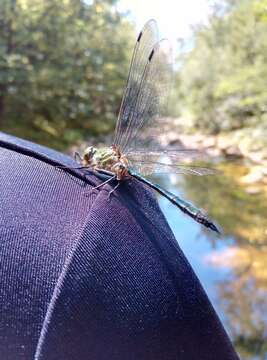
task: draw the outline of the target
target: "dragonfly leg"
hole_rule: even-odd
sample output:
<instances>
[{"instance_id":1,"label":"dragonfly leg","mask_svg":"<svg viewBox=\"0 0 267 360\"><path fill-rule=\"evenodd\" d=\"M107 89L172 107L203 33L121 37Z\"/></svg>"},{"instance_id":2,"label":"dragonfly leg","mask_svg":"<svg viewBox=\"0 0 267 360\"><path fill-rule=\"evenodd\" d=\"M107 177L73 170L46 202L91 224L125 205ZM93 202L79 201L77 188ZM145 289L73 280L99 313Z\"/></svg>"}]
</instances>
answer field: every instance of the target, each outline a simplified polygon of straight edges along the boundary
<instances>
[{"instance_id":1,"label":"dragonfly leg","mask_svg":"<svg viewBox=\"0 0 267 360\"><path fill-rule=\"evenodd\" d=\"M66 168L71 169L75 169L79 170L83 169L87 169L91 167L90 165L82 165L77 167L61 166L57 166L57 168L62 169ZM74 156L75 161L82 163L83 161L83 160L81 156L77 151L76 153L75 151ZM78 161L77 159L78 157Z\"/></svg>"},{"instance_id":2,"label":"dragonfly leg","mask_svg":"<svg viewBox=\"0 0 267 360\"><path fill-rule=\"evenodd\" d=\"M74 156L75 161L77 161L78 158L79 162L82 162L83 160L80 154L78 153L80 152L75 151Z\"/></svg>"},{"instance_id":3,"label":"dragonfly leg","mask_svg":"<svg viewBox=\"0 0 267 360\"><path fill-rule=\"evenodd\" d=\"M108 195L108 199L110 200L110 197L114 191L118 188L121 183L121 181L118 181L118 182L114 188L110 191Z\"/></svg>"},{"instance_id":4,"label":"dragonfly leg","mask_svg":"<svg viewBox=\"0 0 267 360\"><path fill-rule=\"evenodd\" d=\"M89 169L90 167L88 165L86 166L73 167L67 166L59 166L61 165L55 167L58 169L72 169L77 170L75 169L79 170L84 169Z\"/></svg>"},{"instance_id":5,"label":"dragonfly leg","mask_svg":"<svg viewBox=\"0 0 267 360\"><path fill-rule=\"evenodd\" d=\"M99 188L104 185L108 183L117 177L116 176L115 174L114 176L113 176L107 180L96 186L91 189L92 190Z\"/></svg>"},{"instance_id":6,"label":"dragonfly leg","mask_svg":"<svg viewBox=\"0 0 267 360\"><path fill-rule=\"evenodd\" d=\"M91 191L99 188L103 186L116 178L116 175L113 176L107 180L94 187L93 186L90 190L91 193ZM86 194L85 195L86 197Z\"/></svg>"}]
</instances>

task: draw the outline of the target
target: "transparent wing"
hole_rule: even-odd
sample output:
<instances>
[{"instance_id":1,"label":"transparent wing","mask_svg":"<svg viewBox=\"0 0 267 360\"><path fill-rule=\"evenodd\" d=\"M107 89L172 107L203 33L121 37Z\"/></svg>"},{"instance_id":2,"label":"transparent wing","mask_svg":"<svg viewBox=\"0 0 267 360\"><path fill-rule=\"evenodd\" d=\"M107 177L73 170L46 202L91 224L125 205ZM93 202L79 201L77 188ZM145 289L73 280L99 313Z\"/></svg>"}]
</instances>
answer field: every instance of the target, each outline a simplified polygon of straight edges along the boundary
<instances>
[{"instance_id":1,"label":"transparent wing","mask_svg":"<svg viewBox=\"0 0 267 360\"><path fill-rule=\"evenodd\" d=\"M132 58L125 91L123 97L115 131L114 144L121 144L124 140L124 135L128 126L130 120L135 107L135 104L138 97L138 93L140 89L147 62L148 59L154 46L158 41L158 29L155 20L149 20L145 25L139 35L135 46Z\"/></svg>"},{"instance_id":2,"label":"transparent wing","mask_svg":"<svg viewBox=\"0 0 267 360\"><path fill-rule=\"evenodd\" d=\"M168 174L172 173L188 175L192 175L201 176L219 174L220 172L215 169L198 166L185 165L181 164L167 164L158 162L148 161L144 162L138 161L139 162L130 161L130 169L131 171L139 173L143 175L158 174L168 173Z\"/></svg>"},{"instance_id":3,"label":"transparent wing","mask_svg":"<svg viewBox=\"0 0 267 360\"><path fill-rule=\"evenodd\" d=\"M139 36L135 47L127 84L120 111L117 123L114 142L127 157L129 160L132 171L146 175L154 173L171 173L188 174L201 176L217 173L214 169L198 166L184 165L180 162L198 152L184 149L177 150L165 149L160 145L159 134L164 132L163 125L163 115L166 107L173 76L172 67L172 59L171 48L168 41L164 39L154 44L157 37L157 29L154 21L150 21L145 26ZM162 161L165 156L169 158L172 162ZM147 141L148 137L152 140Z\"/></svg>"},{"instance_id":4,"label":"transparent wing","mask_svg":"<svg viewBox=\"0 0 267 360\"><path fill-rule=\"evenodd\" d=\"M193 149L179 148L164 148L166 149L149 151L143 150L139 150L131 151L127 154L127 158L130 164L131 170L144 175L148 175L154 173L172 173L187 174L201 176L206 175L219 174L220 171L210 168L196 165L192 165L192 161L207 161L207 157L205 153Z\"/></svg>"},{"instance_id":5,"label":"transparent wing","mask_svg":"<svg viewBox=\"0 0 267 360\"><path fill-rule=\"evenodd\" d=\"M128 99L129 103L125 105L127 109L127 117L123 122L124 126L120 127L120 133L119 140L114 144L119 146L122 152L126 153L131 149L138 147L138 138L140 134L142 135L143 130L147 129L149 124L153 127L156 126L156 121L161 118L162 113L165 106L169 91L172 78L172 62L171 49L168 40L162 40L155 45L148 58L142 76L141 82L135 85L138 89L134 93L136 98L132 99Z\"/></svg>"},{"instance_id":6,"label":"transparent wing","mask_svg":"<svg viewBox=\"0 0 267 360\"><path fill-rule=\"evenodd\" d=\"M196 159L204 161L207 160L207 155L205 152L199 151L195 149L183 148L161 148L163 149L151 150L138 149L131 151L127 152L127 157L130 161L135 162L144 162L148 161L152 162L156 162L160 161L162 163L162 158L168 159L175 163L180 161L187 162L191 162L196 160Z\"/></svg>"}]
</instances>

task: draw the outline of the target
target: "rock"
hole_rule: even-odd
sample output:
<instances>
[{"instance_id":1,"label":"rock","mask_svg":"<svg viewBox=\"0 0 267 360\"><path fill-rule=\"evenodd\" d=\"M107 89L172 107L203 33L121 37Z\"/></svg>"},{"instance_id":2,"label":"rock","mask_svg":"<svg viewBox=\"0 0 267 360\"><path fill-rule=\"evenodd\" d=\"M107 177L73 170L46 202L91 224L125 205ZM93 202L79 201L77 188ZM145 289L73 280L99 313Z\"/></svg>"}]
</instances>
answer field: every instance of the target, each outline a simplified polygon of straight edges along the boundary
<instances>
[{"instance_id":1,"label":"rock","mask_svg":"<svg viewBox=\"0 0 267 360\"><path fill-rule=\"evenodd\" d=\"M232 139L229 138L225 136L219 136L217 142L217 146L220 150L225 151L226 151L226 149L232 146Z\"/></svg>"},{"instance_id":2,"label":"rock","mask_svg":"<svg viewBox=\"0 0 267 360\"><path fill-rule=\"evenodd\" d=\"M249 173L241 178L241 182L244 184L255 184L253 183L263 182L265 176L264 175L262 171L262 167L258 166L256 166L251 168Z\"/></svg>"},{"instance_id":3,"label":"rock","mask_svg":"<svg viewBox=\"0 0 267 360\"><path fill-rule=\"evenodd\" d=\"M236 158L240 159L243 158L243 155L240 150L238 146L234 145L230 145L232 146L227 147L223 152L226 157Z\"/></svg>"},{"instance_id":4,"label":"rock","mask_svg":"<svg viewBox=\"0 0 267 360\"><path fill-rule=\"evenodd\" d=\"M208 148L215 147L216 145L216 138L213 136L209 136L205 138L204 138L202 142L203 149L204 148Z\"/></svg>"},{"instance_id":5,"label":"rock","mask_svg":"<svg viewBox=\"0 0 267 360\"><path fill-rule=\"evenodd\" d=\"M263 176L267 176L267 164L264 160L262 163L262 173L265 175Z\"/></svg>"},{"instance_id":6,"label":"rock","mask_svg":"<svg viewBox=\"0 0 267 360\"><path fill-rule=\"evenodd\" d=\"M261 187L257 186L250 186L245 189L247 193L251 195L255 195L261 193L262 190Z\"/></svg>"},{"instance_id":7,"label":"rock","mask_svg":"<svg viewBox=\"0 0 267 360\"><path fill-rule=\"evenodd\" d=\"M220 149L216 148L208 148L207 147L206 152L208 156L216 158L216 157L220 157L222 155L222 151L221 153Z\"/></svg>"},{"instance_id":8,"label":"rock","mask_svg":"<svg viewBox=\"0 0 267 360\"><path fill-rule=\"evenodd\" d=\"M169 146L175 144L177 141L180 145L181 143L182 142L178 139L176 134L174 133L167 132L167 133L160 135L160 142L165 148L165 146Z\"/></svg>"},{"instance_id":9,"label":"rock","mask_svg":"<svg viewBox=\"0 0 267 360\"><path fill-rule=\"evenodd\" d=\"M192 149L201 150L202 148L203 135L188 135L182 134L184 135L179 136L180 143L181 143L183 147Z\"/></svg>"},{"instance_id":10,"label":"rock","mask_svg":"<svg viewBox=\"0 0 267 360\"><path fill-rule=\"evenodd\" d=\"M254 162L258 163L262 163L263 160L265 155L263 152L259 151L257 152L249 152L247 155L248 158Z\"/></svg>"},{"instance_id":11,"label":"rock","mask_svg":"<svg viewBox=\"0 0 267 360\"><path fill-rule=\"evenodd\" d=\"M171 141L170 141L168 145L171 146L178 148L183 148L184 146L182 142L178 139L175 140Z\"/></svg>"}]
</instances>

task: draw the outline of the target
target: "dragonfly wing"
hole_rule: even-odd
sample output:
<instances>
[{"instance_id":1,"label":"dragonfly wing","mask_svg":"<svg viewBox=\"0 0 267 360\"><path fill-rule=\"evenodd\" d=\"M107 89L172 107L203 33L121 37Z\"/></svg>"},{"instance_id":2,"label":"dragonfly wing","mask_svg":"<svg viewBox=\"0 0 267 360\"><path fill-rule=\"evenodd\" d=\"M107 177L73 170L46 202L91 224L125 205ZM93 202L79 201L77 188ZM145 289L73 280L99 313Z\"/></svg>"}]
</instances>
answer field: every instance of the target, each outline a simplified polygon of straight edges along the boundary
<instances>
[{"instance_id":1,"label":"dragonfly wing","mask_svg":"<svg viewBox=\"0 0 267 360\"><path fill-rule=\"evenodd\" d=\"M132 168L136 170L139 174L148 175L154 173L172 173L187 174L201 176L206 175L219 174L219 171L211 168L192 164L192 161L199 160L204 160L206 154L198 151L194 149L172 149L167 149L150 151L140 150L132 151L127 154L128 159Z\"/></svg>"},{"instance_id":2,"label":"dragonfly wing","mask_svg":"<svg viewBox=\"0 0 267 360\"><path fill-rule=\"evenodd\" d=\"M133 91L129 91L135 96L127 96L123 101L123 106L126 110L119 117L118 121L120 125L117 131L120 135L116 135L115 145L119 145L122 152L127 153L129 149L132 149L137 147L139 135L143 133L143 129L147 129L149 124L155 127L156 125L155 120L161 118L165 108L172 79L172 62L171 49L168 40L161 40L156 44L148 57L141 76L139 76L139 82L132 82Z\"/></svg>"},{"instance_id":3,"label":"dragonfly wing","mask_svg":"<svg viewBox=\"0 0 267 360\"><path fill-rule=\"evenodd\" d=\"M195 149L183 148L176 148L170 147L172 148L163 148L160 150L151 150L147 149L145 150L141 149L127 152L127 158L135 162L153 161L154 162L160 161L161 158L166 158L170 160L175 163L182 161L188 161L203 160L207 159L207 153L199 151Z\"/></svg>"},{"instance_id":4,"label":"dragonfly wing","mask_svg":"<svg viewBox=\"0 0 267 360\"><path fill-rule=\"evenodd\" d=\"M137 161L130 160L130 167L133 171L146 176L148 175L155 174L174 173L179 174L190 175L201 176L218 174L221 173L217 170L212 168L208 168L199 166L184 165L178 164L167 164L159 162L147 161L141 162L143 161Z\"/></svg>"},{"instance_id":5,"label":"dragonfly wing","mask_svg":"<svg viewBox=\"0 0 267 360\"><path fill-rule=\"evenodd\" d=\"M128 127L135 105L136 100L138 97L138 93L141 86L143 76L148 59L154 46L158 41L158 30L157 25L155 20L149 20L145 25L139 35L134 49L129 72L125 91L123 97L117 122L116 126L114 142L113 143L118 145L124 142L124 138L126 130Z\"/></svg>"},{"instance_id":6,"label":"dragonfly wing","mask_svg":"<svg viewBox=\"0 0 267 360\"><path fill-rule=\"evenodd\" d=\"M160 120L162 125L163 114L166 107L171 83L173 77L171 48L168 41L164 39L155 43L157 36L157 29L154 21L150 21L145 26L139 36L135 47L127 84L120 111L117 123L114 142L127 157L130 161L132 168L142 174L161 173L174 173L198 175L198 176L211 174L215 172L213 169L180 165L180 161L185 158L186 150L174 151L168 150L159 151L159 142L156 140L154 150L148 152L146 146L139 146L147 136L157 132L162 129L157 120ZM166 155L171 159L173 164L168 164L160 162L162 156Z\"/></svg>"}]
</instances>

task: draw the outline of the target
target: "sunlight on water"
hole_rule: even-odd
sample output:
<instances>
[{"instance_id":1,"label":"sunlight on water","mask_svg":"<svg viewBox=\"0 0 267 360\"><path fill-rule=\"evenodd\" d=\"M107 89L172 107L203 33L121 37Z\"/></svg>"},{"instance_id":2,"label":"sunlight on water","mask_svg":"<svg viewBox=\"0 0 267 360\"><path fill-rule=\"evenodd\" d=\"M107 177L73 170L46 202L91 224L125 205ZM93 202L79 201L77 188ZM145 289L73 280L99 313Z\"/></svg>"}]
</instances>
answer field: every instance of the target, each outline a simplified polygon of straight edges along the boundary
<instances>
[{"instance_id":1,"label":"sunlight on water","mask_svg":"<svg viewBox=\"0 0 267 360\"><path fill-rule=\"evenodd\" d=\"M224 169L224 175L205 178L188 177L167 179L159 176L154 180L173 192L192 202L207 211L211 218L219 223L223 230L223 234L219 237L208 231L188 217L184 215L163 197L159 197L160 206L168 221L181 247L201 282L226 329L242 359L267 359L267 233L266 229L267 205L266 185L260 186L257 191L242 185L241 179L247 171L243 166L232 165L222 165Z\"/></svg>"}]
</instances>

